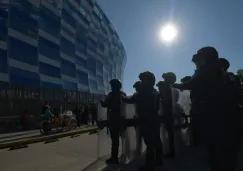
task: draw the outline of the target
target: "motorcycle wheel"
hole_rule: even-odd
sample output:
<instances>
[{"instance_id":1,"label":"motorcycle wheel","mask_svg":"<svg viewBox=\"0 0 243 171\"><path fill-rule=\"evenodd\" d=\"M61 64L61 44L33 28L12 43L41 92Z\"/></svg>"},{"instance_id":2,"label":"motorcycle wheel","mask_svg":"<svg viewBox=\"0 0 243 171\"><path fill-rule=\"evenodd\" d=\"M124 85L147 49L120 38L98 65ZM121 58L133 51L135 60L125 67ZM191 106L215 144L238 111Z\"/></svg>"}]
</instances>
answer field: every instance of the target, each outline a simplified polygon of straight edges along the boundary
<instances>
[{"instance_id":1,"label":"motorcycle wheel","mask_svg":"<svg viewBox=\"0 0 243 171\"><path fill-rule=\"evenodd\" d=\"M40 133L42 134L46 134L50 132L51 130L51 123L48 121L42 121L40 124Z\"/></svg>"}]
</instances>

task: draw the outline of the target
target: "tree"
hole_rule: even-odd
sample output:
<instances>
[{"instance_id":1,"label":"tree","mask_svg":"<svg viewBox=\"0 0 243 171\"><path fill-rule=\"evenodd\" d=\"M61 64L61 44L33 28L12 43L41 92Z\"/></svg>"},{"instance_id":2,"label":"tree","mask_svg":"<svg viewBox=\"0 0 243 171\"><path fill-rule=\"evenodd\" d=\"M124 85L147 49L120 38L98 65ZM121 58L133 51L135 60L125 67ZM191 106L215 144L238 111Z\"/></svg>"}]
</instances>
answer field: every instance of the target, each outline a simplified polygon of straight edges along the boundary
<instances>
[{"instance_id":1,"label":"tree","mask_svg":"<svg viewBox=\"0 0 243 171\"><path fill-rule=\"evenodd\" d=\"M237 71L237 75L240 79L241 82L243 82L243 69L238 69Z\"/></svg>"}]
</instances>

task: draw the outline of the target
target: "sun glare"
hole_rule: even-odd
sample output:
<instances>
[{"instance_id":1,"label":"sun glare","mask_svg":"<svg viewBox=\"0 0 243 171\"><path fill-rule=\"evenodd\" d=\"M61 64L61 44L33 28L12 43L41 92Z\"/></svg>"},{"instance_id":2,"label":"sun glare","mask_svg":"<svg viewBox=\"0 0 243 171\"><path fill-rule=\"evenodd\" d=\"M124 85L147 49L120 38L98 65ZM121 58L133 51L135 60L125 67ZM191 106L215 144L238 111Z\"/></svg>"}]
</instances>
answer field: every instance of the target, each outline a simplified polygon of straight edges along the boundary
<instances>
[{"instance_id":1,"label":"sun glare","mask_svg":"<svg viewBox=\"0 0 243 171\"><path fill-rule=\"evenodd\" d=\"M175 26L171 24L166 24L168 25L163 26L160 31L159 34L160 39L164 42L168 43L171 42L175 40L177 36L177 30Z\"/></svg>"}]
</instances>

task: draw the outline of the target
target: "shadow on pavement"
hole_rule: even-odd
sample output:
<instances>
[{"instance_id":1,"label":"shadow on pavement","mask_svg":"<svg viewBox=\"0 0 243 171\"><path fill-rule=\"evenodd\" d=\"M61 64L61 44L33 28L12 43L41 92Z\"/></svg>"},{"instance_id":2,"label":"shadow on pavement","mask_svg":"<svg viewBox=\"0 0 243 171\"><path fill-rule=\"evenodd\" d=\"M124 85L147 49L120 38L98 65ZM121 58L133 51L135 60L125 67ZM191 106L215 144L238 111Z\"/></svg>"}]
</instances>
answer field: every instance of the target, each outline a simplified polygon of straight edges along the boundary
<instances>
[{"instance_id":1,"label":"shadow on pavement","mask_svg":"<svg viewBox=\"0 0 243 171\"><path fill-rule=\"evenodd\" d=\"M179 156L172 160L164 159L164 166L162 167L158 167L154 170L157 171L162 171L160 170L167 171L209 171L209 167L207 163L207 157L205 149L202 147L195 149L191 147L185 147L181 152ZM96 163L92 167L82 170L83 171L119 171L138 171L138 168L144 164L144 158L142 157L140 158L132 161L126 164L112 165L106 165L104 160L108 158L104 158L98 162L94 162ZM241 152L239 155L239 165L237 171L243 170L243 155Z\"/></svg>"},{"instance_id":2,"label":"shadow on pavement","mask_svg":"<svg viewBox=\"0 0 243 171\"><path fill-rule=\"evenodd\" d=\"M103 169L101 170L104 171L119 171L117 170L124 171L137 171L140 166L142 166L142 165L144 162L142 158L136 160L132 160L131 162L125 164L113 165L108 165Z\"/></svg>"}]
</instances>

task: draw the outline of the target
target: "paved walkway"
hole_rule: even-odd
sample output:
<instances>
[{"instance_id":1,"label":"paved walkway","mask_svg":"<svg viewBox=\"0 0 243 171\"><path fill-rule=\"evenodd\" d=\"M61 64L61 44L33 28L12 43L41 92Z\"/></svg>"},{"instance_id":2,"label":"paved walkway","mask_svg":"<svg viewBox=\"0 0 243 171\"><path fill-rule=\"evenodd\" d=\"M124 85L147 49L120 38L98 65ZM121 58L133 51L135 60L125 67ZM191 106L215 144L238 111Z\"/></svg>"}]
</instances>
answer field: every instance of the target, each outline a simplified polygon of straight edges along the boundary
<instances>
[{"instance_id":1,"label":"paved walkway","mask_svg":"<svg viewBox=\"0 0 243 171\"><path fill-rule=\"evenodd\" d=\"M68 137L60 139L60 141L47 144L42 143L32 144L27 148L20 149L11 151L8 151L8 149L0 150L0 167L2 171L81 171L85 167L97 159L97 135L82 134L79 137L73 138ZM109 152L109 143L102 148Z\"/></svg>"},{"instance_id":2,"label":"paved walkway","mask_svg":"<svg viewBox=\"0 0 243 171\"><path fill-rule=\"evenodd\" d=\"M7 142L15 140L18 140L26 138L34 138L44 136L42 135L41 135L39 130L33 130L31 131L26 131L11 133L4 134L0 134L0 143ZM86 128L89 127L93 127L91 126L83 125L85 126L78 127L77 130L80 129ZM52 135L56 133L55 130L48 135Z\"/></svg>"},{"instance_id":3,"label":"paved walkway","mask_svg":"<svg viewBox=\"0 0 243 171\"><path fill-rule=\"evenodd\" d=\"M154 171L210 171L208 166L207 163L207 159L206 154L203 148L202 147L196 150L193 149L189 147L187 147L182 151L182 155L173 160L164 160L164 165L163 167L159 167ZM82 171L116 171L122 167L122 171L138 171L139 166L142 166L144 162L144 159L142 158L139 159L131 162L127 164L113 165L106 166L105 161L106 157L94 163L88 167L84 170ZM237 171L242 171L243 169L243 155L239 153L239 161L240 159L239 165L240 165Z\"/></svg>"},{"instance_id":4,"label":"paved walkway","mask_svg":"<svg viewBox=\"0 0 243 171\"><path fill-rule=\"evenodd\" d=\"M55 142L47 144L42 143L32 144L27 148L10 151L8 149L0 150L0 166L1 170L8 171L76 171L80 171L86 168L85 171L116 171L119 166L105 166L105 157L97 161L98 156L106 156L109 154L110 146L110 141L107 137L103 136L98 138L96 134L91 135L87 134L83 134L79 136L74 138L67 137L60 139L60 141ZM157 168L157 170L170 171L209 171L207 164L206 155L204 149L202 148L195 150L187 146L188 147L183 148L178 157L174 160L164 160L164 168ZM137 171L138 166L143 164L143 158L125 165L120 165L123 169L123 171ZM243 170L243 153L239 154L240 166L239 171ZM94 163L88 167L85 167L92 163ZM97 142L100 144L99 149Z\"/></svg>"},{"instance_id":5,"label":"paved walkway","mask_svg":"<svg viewBox=\"0 0 243 171\"><path fill-rule=\"evenodd\" d=\"M41 132L38 130L31 130L29 131L22 131L11 133L6 133L0 134L0 140L14 137L22 136L34 134L39 133Z\"/></svg>"}]
</instances>

